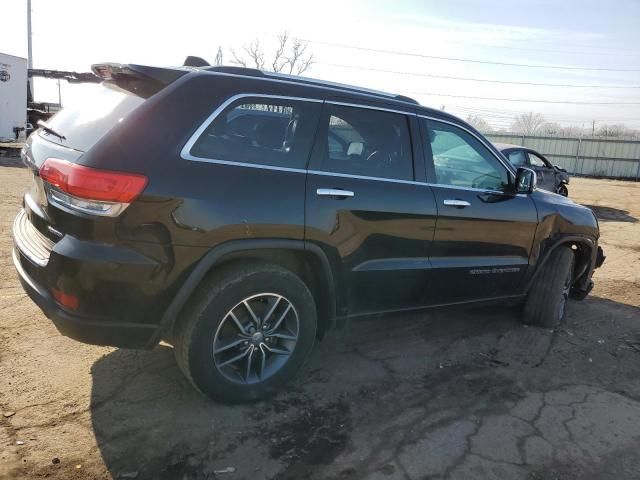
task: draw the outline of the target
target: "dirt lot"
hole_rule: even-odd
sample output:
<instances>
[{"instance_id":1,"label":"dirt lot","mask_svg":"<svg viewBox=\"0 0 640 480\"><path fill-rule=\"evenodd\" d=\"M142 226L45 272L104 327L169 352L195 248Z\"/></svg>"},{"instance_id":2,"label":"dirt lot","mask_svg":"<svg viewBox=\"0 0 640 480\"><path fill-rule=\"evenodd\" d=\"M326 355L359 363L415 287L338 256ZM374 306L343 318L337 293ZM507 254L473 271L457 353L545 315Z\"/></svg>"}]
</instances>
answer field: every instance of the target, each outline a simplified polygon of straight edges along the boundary
<instances>
[{"instance_id":1,"label":"dirt lot","mask_svg":"<svg viewBox=\"0 0 640 480\"><path fill-rule=\"evenodd\" d=\"M370 478L374 479L423 478L631 479L640 477L640 196L639 183L584 179L572 179L571 196L580 202L597 207L607 262L595 275L596 287L587 301L571 303L567 324L554 331L524 327L512 308L476 308L359 320L321 343L305 371L287 392L268 402L231 407L213 403L196 394L178 372L169 346L140 352L83 345L63 337L22 292L12 266L10 228L28 176L23 168L0 167L3 198L0 214L0 478L120 478L157 479Z\"/></svg>"}]
</instances>

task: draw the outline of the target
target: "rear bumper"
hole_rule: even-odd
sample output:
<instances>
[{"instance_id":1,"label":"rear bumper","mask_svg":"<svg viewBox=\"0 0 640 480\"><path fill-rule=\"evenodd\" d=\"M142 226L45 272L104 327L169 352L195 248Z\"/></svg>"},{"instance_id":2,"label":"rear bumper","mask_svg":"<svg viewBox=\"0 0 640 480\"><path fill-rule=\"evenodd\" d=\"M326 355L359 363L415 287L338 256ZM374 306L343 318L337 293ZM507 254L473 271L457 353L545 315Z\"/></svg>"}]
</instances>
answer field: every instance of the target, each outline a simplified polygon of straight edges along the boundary
<instances>
[{"instance_id":1,"label":"rear bumper","mask_svg":"<svg viewBox=\"0 0 640 480\"><path fill-rule=\"evenodd\" d=\"M28 295L54 324L61 334L81 342L89 344L111 346L126 348L152 348L158 325L128 323L99 319L74 314L67 311L58 305L52 296L43 286L38 284L25 270L22 265L22 261L30 261L21 255L17 248L13 249L13 261L23 288Z\"/></svg>"}]
</instances>

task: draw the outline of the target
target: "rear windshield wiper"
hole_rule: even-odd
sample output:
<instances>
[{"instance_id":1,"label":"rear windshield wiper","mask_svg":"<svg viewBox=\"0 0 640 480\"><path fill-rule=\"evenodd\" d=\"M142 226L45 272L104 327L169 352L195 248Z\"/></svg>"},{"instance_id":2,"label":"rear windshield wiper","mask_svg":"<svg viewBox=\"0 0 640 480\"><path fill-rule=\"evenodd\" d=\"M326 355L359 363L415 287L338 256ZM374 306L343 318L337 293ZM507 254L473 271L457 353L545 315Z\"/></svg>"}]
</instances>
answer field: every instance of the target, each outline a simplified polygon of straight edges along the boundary
<instances>
[{"instance_id":1,"label":"rear windshield wiper","mask_svg":"<svg viewBox=\"0 0 640 480\"><path fill-rule=\"evenodd\" d=\"M54 135L58 137L62 140L66 140L66 137L50 126L44 121L40 119L37 123L37 125L43 129L46 132L50 134Z\"/></svg>"}]
</instances>

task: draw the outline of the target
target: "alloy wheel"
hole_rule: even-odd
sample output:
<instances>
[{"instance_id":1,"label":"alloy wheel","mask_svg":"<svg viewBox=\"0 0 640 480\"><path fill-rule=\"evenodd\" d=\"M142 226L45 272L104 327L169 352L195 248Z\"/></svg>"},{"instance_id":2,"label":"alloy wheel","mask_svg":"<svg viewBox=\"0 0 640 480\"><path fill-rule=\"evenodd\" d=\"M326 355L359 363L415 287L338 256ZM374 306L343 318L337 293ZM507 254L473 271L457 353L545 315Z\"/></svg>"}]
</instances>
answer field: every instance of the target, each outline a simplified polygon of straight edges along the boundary
<instances>
[{"instance_id":1,"label":"alloy wheel","mask_svg":"<svg viewBox=\"0 0 640 480\"><path fill-rule=\"evenodd\" d=\"M282 368L293 352L298 340L300 323L297 311L291 302L283 296L273 293L260 293L243 299L227 312L216 332L213 343L213 359L218 371L232 382L242 384L252 384L264 381Z\"/></svg>"}]
</instances>

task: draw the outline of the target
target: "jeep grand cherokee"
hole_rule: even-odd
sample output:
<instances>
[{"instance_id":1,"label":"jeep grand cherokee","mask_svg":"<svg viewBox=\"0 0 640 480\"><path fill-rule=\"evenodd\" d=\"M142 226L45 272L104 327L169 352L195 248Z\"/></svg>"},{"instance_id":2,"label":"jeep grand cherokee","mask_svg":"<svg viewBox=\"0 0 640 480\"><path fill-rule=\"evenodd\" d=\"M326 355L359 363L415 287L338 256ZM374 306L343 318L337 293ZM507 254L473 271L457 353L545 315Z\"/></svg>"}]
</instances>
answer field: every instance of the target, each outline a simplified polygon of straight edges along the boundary
<instances>
[{"instance_id":1,"label":"jeep grand cherokee","mask_svg":"<svg viewBox=\"0 0 640 480\"><path fill-rule=\"evenodd\" d=\"M597 221L591 210L555 194L536 190L534 171L513 168L477 130L450 114L421 106L410 98L337 84L234 67L160 68L135 65L101 64L92 68L103 80L99 94L88 103L61 111L29 138L22 155L33 177L14 225L14 262L25 290L63 334L86 343L150 349L163 339L173 344L179 367L198 390L215 399L232 402L262 398L277 391L304 364L316 339L345 317L492 300L521 301L525 323L551 326L563 319L569 294L584 298L592 286L592 271L603 262Z\"/></svg>"}]
</instances>

